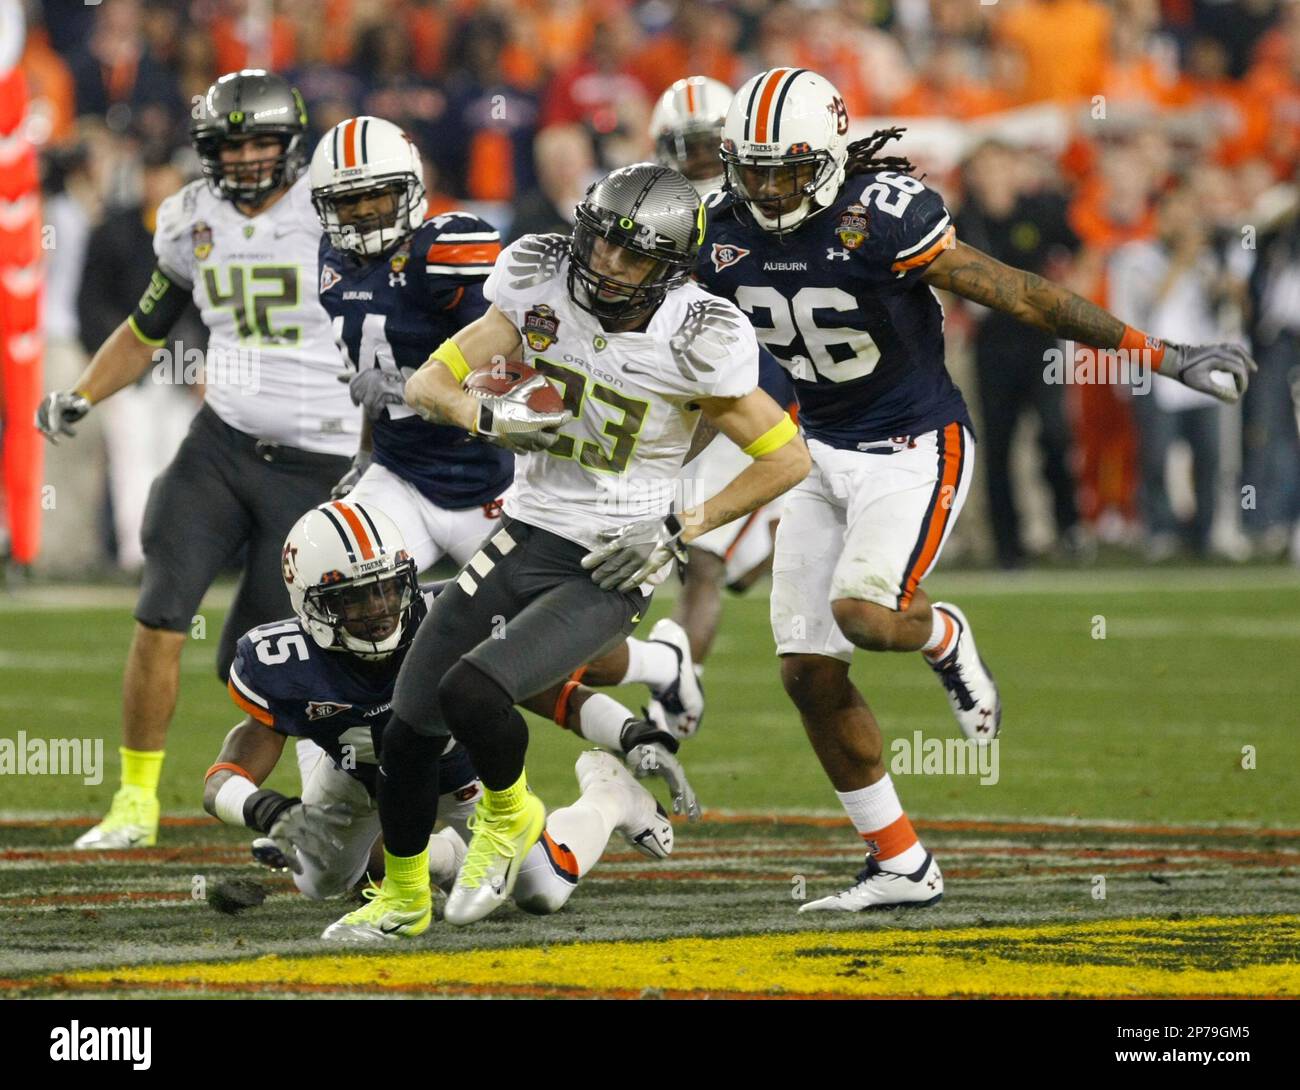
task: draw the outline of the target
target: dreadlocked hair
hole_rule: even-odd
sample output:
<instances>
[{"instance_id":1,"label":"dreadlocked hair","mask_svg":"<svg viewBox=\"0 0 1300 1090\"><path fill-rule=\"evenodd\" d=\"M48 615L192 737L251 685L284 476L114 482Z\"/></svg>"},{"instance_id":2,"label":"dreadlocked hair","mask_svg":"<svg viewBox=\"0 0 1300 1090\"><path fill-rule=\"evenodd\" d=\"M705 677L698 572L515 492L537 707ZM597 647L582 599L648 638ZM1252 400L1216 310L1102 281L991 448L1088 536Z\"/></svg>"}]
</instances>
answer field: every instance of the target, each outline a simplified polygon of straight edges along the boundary
<instances>
[{"instance_id":1,"label":"dreadlocked hair","mask_svg":"<svg viewBox=\"0 0 1300 1090\"><path fill-rule=\"evenodd\" d=\"M876 130L868 136L850 143L847 148L846 178L886 170L912 175L916 168L906 156L891 156L877 157L878 152L887 144L901 137L906 128L896 127Z\"/></svg>"}]
</instances>

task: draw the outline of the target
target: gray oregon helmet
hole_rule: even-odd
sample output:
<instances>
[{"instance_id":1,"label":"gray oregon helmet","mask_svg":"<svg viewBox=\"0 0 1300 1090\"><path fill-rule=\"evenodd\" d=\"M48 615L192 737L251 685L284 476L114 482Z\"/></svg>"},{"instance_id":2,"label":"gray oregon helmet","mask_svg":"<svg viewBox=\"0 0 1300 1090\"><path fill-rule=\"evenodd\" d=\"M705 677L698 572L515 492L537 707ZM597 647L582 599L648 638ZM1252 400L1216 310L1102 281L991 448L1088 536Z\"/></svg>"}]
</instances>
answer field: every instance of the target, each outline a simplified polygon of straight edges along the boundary
<instances>
[{"instance_id":1,"label":"gray oregon helmet","mask_svg":"<svg viewBox=\"0 0 1300 1090\"><path fill-rule=\"evenodd\" d=\"M683 283L693 271L704 233L704 211L693 185L677 171L658 164L640 163L617 169L591 185L576 210L567 291L576 305L603 320L621 322L637 319L653 311L671 289ZM598 273L590 263L597 239L605 239L633 253L656 259L639 283L629 283Z\"/></svg>"},{"instance_id":2,"label":"gray oregon helmet","mask_svg":"<svg viewBox=\"0 0 1300 1090\"><path fill-rule=\"evenodd\" d=\"M281 186L292 184L307 162L305 144L307 119L304 102L299 92L281 77L259 69L246 69L221 76L208 90L199 105L199 115L191 124L191 138L206 177L222 198L242 203L254 203ZM246 167L237 178L225 176L220 157L221 147L229 141L260 135L271 135L281 138L282 152L251 178Z\"/></svg>"}]
</instances>

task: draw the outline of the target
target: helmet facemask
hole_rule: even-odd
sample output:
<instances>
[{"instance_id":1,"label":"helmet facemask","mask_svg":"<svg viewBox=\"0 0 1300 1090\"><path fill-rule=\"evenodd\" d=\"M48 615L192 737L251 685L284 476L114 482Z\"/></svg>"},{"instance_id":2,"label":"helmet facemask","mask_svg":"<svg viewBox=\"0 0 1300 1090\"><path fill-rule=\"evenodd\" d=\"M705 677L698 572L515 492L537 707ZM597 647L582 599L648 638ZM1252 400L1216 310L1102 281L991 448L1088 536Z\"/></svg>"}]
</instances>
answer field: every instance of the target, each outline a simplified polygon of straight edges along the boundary
<instances>
[{"instance_id":1,"label":"helmet facemask","mask_svg":"<svg viewBox=\"0 0 1300 1090\"><path fill-rule=\"evenodd\" d=\"M403 555L394 568L358 578L323 582L306 590L302 610L314 630L319 626L334 634L330 649L343 651L364 659L384 659L409 644L426 609L418 586L414 560Z\"/></svg>"},{"instance_id":2,"label":"helmet facemask","mask_svg":"<svg viewBox=\"0 0 1300 1090\"><path fill-rule=\"evenodd\" d=\"M660 305L669 290L685 282L689 275L692 262L672 248L669 240L657 238L649 226L638 227L632 220L584 202L577 206L568 278L568 292L577 306L607 323L631 324L643 318ZM600 271L596 266L607 267L611 248L626 250L624 268L642 269L640 280L634 280L636 273L630 271L628 281Z\"/></svg>"},{"instance_id":3,"label":"helmet facemask","mask_svg":"<svg viewBox=\"0 0 1300 1090\"><path fill-rule=\"evenodd\" d=\"M779 235L790 232L829 203L823 193L835 180L837 165L829 151L823 150L792 154L775 159L743 159L724 145L721 155L725 172L724 188L746 203L758 226L764 230Z\"/></svg>"},{"instance_id":4,"label":"helmet facemask","mask_svg":"<svg viewBox=\"0 0 1300 1090\"><path fill-rule=\"evenodd\" d=\"M256 205L297 177L302 165L301 138L299 134L255 132L243 137L232 137L219 130L195 134L194 145L204 174L221 197L237 204ZM221 153L224 146L272 135L280 142L279 154L269 154L252 162L224 163Z\"/></svg>"},{"instance_id":5,"label":"helmet facemask","mask_svg":"<svg viewBox=\"0 0 1300 1090\"><path fill-rule=\"evenodd\" d=\"M660 162L675 169L688 179L701 197L722 187L724 170L719 154L722 135L722 123L717 123L691 128L666 129L656 138L656 155Z\"/></svg>"},{"instance_id":6,"label":"helmet facemask","mask_svg":"<svg viewBox=\"0 0 1300 1090\"><path fill-rule=\"evenodd\" d=\"M327 232L332 247L362 257L376 257L391 249L409 236L423 219L425 191L422 181L410 172L366 180L364 187L345 183L313 189L313 204Z\"/></svg>"}]
</instances>

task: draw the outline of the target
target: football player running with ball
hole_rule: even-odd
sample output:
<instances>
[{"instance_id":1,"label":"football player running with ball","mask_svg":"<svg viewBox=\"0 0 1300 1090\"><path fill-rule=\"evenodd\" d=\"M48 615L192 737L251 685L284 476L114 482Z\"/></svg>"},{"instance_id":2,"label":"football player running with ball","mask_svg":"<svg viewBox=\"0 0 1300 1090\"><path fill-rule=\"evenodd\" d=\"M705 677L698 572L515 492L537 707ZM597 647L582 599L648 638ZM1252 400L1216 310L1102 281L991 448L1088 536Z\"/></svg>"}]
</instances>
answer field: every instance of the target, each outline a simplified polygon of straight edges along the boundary
<instances>
[{"instance_id":1,"label":"football player running with ball","mask_svg":"<svg viewBox=\"0 0 1300 1090\"><path fill-rule=\"evenodd\" d=\"M399 527L377 507L346 499L319 506L300 518L284 543L282 575L296 615L252 630L239 640L228 683L230 696L247 717L231 731L205 779L204 808L220 820L265 834L252 845L255 858L268 866L292 870L297 888L312 900L336 897L350 890L367 870L380 829L376 796L383 734L398 673L427 608ZM524 863L514 899L529 912L552 912L562 906L617 831L646 856L663 859L672 851L672 827L663 810L625 767L665 777L680 810L695 810L694 795L675 757L676 741L624 710L624 752L588 751L577 760L582 797L550 815L545 832ZM429 839L428 864L434 883L449 887L465 854L466 827L482 789L464 748L453 743L439 756L440 815L448 827ZM291 798L261 786L277 765L289 736L314 742L315 761L303 771L303 795ZM323 937L340 941L380 941L397 937L371 925L364 910L356 922L350 914L329 927ZM580 733L581 708L589 701L610 700L580 688L571 695L569 726ZM554 707L557 694L549 691L527 706L546 714Z\"/></svg>"},{"instance_id":2,"label":"football player running with ball","mask_svg":"<svg viewBox=\"0 0 1300 1090\"><path fill-rule=\"evenodd\" d=\"M882 732L848 672L853 650L921 652L943 686L964 734L982 742L998 732L1001 710L996 684L976 649L969 621L955 605L930 601L919 585L936 562L965 501L971 476L973 439L965 402L944 367L943 312L933 287L1009 313L1034 327L1099 348L1143 351L1159 372L1230 402L1239 398L1255 365L1241 348L1227 344L1195 347L1158 342L1056 284L998 262L957 240L941 196L916 178L907 159L877 155L900 130L884 130L848 145L849 120L842 98L828 81L805 69L778 68L754 76L734 97L723 130L724 192L710 201L708 229L697 272L700 283L746 312L761 343L791 371L814 468L787 497L775 549L771 614L784 686L853 825L870 846L865 869L851 889L801 906L801 910L852 910L937 903L944 889L940 870L915 834L882 762Z\"/></svg>"},{"instance_id":3,"label":"football player running with ball","mask_svg":"<svg viewBox=\"0 0 1300 1090\"><path fill-rule=\"evenodd\" d=\"M362 116L339 122L318 144L309 167L312 199L325 232L320 244L319 300L329 315L349 372L352 399L365 410L359 451L332 495L377 505L396 521L420 572L447 555L463 566L500 519L500 499L513 478L512 452L467 434L462 428L424 420L404 402L404 383L427 359L429 350L486 312L483 284L501 250L496 228L467 212L455 211L424 220L427 207L420 154L403 129L384 119ZM644 683L651 688L651 709L665 709L679 721L698 722L703 705L688 644L674 632L658 630L648 642L633 638L584 673L590 684Z\"/></svg>"},{"instance_id":4,"label":"football player running with ball","mask_svg":"<svg viewBox=\"0 0 1300 1090\"><path fill-rule=\"evenodd\" d=\"M301 512L326 498L356 450L361 418L337 380L339 360L327 316L315 299L320 228L312 209L305 163L306 114L301 97L284 79L261 70L245 70L218 78L201 101L190 134L207 180L194 181L159 205L154 241L157 264L138 307L102 345L72 390L51 393L39 410L37 426L53 440L68 434L95 404L143 377L191 297L210 335L204 374L204 402L176 456L152 487L142 526L145 565L123 684L122 783L104 820L76 841L77 848L120 849L154 845L159 825L158 787L165 743L179 688L181 655L201 600L223 566L244 548L246 566L220 638L217 672L224 683L238 638L251 627L282 615L289 609L279 574L280 552L287 531ZM166 381L179 381L180 358Z\"/></svg>"},{"instance_id":5,"label":"football player running with ball","mask_svg":"<svg viewBox=\"0 0 1300 1090\"><path fill-rule=\"evenodd\" d=\"M407 402L429 418L493 437L518 451L514 484L505 496L503 524L433 604L400 673L388 726L379 801L385 836L386 875L381 893L362 912L379 929L423 929L430 911L427 847L439 756L451 735L467 749L485 787L466 857L444 911L448 922L467 925L508 900L527 854L544 829L545 808L528 790L524 767L529 734L515 704L564 680L576 668L621 643L644 614L654 582L689 541L768 502L800 480L810 468L806 448L785 411L757 387L757 347L751 328L734 306L689 282L705 225L698 198L687 179L662 165L634 164L595 182L578 207L573 235L525 236L503 252L483 291L491 305L483 317L445 341L407 385ZM701 412L752 457L752 463L715 497L692 509L672 512L677 480ZM564 411L538 411L528 405L531 383L486 399L472 396L460 385L470 372L521 355L563 391Z\"/></svg>"}]
</instances>

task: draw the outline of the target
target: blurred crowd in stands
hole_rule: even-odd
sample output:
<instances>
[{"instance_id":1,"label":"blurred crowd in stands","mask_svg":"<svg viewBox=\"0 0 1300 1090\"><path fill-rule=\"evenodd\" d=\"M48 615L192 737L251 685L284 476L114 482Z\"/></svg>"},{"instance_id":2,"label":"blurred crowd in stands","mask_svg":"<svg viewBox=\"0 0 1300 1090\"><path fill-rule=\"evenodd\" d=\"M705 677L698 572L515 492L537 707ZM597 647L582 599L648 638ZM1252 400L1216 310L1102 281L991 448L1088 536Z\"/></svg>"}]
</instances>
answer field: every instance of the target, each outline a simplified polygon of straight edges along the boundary
<instances>
[{"instance_id":1,"label":"blurred crowd in stands","mask_svg":"<svg viewBox=\"0 0 1300 1090\"><path fill-rule=\"evenodd\" d=\"M1061 280L1143 329L1183 342L1241 337L1261 365L1243 405L1227 408L1161 380L1152 387L1045 380L1053 340L967 305L949 307L949 362L977 417L985 518L963 519L967 554L1011 569L1046 551L1085 560L1102 543L1149 556L1285 556L1300 563L1300 231L1295 184L1300 163L1300 0L446 0L30 0L24 62L31 92L29 134L42 148L45 221L55 227L46 306L47 388L68 381L140 294L152 265L148 242L157 201L197 172L186 136L193 102L220 73L256 64L287 74L306 98L313 137L356 112L397 121L415 138L427 162L431 214L466 203L498 224L506 236L569 228L571 209L590 180L610 167L653 156L647 120L657 95L680 76L706 74L735 87L761 68L792 64L821 72L842 91L857 135L888 123L908 126L900 148L950 201L961 238L1009 262ZM129 570L140 563L132 526L152 474L166 462L193 406L192 391L166 386L145 390L105 422L118 561Z\"/></svg>"}]
</instances>

